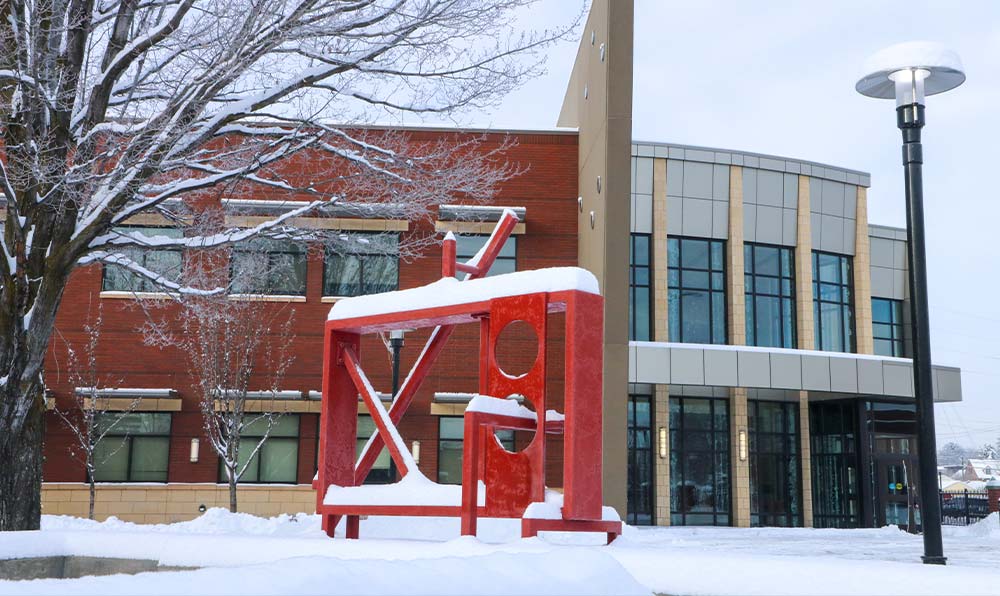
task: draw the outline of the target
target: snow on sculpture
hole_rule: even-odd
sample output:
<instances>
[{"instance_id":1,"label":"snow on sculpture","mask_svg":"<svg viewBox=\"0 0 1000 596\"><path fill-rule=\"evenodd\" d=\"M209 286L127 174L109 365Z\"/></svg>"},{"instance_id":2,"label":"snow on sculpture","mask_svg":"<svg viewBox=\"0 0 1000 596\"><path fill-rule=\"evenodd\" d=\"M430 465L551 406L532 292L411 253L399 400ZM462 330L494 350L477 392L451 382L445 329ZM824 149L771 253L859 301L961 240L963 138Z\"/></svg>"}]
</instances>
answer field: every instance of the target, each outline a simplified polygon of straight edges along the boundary
<instances>
[{"instance_id":1,"label":"snow on sculpture","mask_svg":"<svg viewBox=\"0 0 1000 596\"><path fill-rule=\"evenodd\" d=\"M582 531L607 533L608 543L621 533L621 520L613 508L602 506L602 369L603 301L594 275L580 268L563 267L484 277L519 219L506 209L485 246L468 263L456 263L456 241L450 233L443 242L442 279L423 287L341 300L331 308L324 334L323 398L320 425L319 469L314 484L324 529L331 538L341 517L346 517L347 538L358 538L360 515L460 516L462 535L475 535L478 517L522 518L522 536L534 536L540 531ZM396 428L457 324L477 323L480 328L480 393L469 402L464 417L462 486L439 485L423 476ZM426 345L387 410L362 370L359 351L361 334L433 327ZM548 313L565 312L565 413L545 408L546 349ZM535 360L527 372L515 377L504 372L496 362L496 344L503 329L517 320L531 326L539 342ZM545 490L546 436L563 434L564 494ZM382 447L387 448L403 479L391 485L363 485ZM354 461L359 392L371 414L377 430ZM497 429L535 431L529 446L516 453L507 452L493 437ZM530 410L505 396L520 395L534 407ZM462 280L454 278L457 271L466 274Z\"/></svg>"}]
</instances>

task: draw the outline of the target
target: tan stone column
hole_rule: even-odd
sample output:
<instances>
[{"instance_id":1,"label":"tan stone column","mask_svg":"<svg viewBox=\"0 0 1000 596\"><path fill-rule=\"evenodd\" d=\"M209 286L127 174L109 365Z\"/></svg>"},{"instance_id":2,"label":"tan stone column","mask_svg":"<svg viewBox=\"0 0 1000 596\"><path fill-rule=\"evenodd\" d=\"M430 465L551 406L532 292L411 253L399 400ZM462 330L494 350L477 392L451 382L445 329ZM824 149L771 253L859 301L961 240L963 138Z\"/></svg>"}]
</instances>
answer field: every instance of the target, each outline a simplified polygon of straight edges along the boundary
<instances>
[{"instance_id":1,"label":"tan stone column","mask_svg":"<svg viewBox=\"0 0 1000 596\"><path fill-rule=\"evenodd\" d=\"M855 254L853 264L854 303L855 323L856 352L860 354L874 354L871 294L870 245L868 231L867 204L867 188L858 185L857 192L855 244Z\"/></svg>"},{"instance_id":2,"label":"tan stone column","mask_svg":"<svg viewBox=\"0 0 1000 596\"><path fill-rule=\"evenodd\" d=\"M667 200L666 195L666 159L658 158L653 161L653 234L652 238L653 256L653 294L651 298L653 305L653 340L663 342L669 341L668 316ZM654 392L654 419L655 463L654 467L655 487L655 516L657 525L670 526L670 497L669 400L669 386L656 384ZM666 435L664 445L660 444L660 428L664 428Z\"/></svg>"},{"instance_id":3,"label":"tan stone column","mask_svg":"<svg viewBox=\"0 0 1000 596\"><path fill-rule=\"evenodd\" d=\"M747 388L736 387L731 389L730 408L730 439L732 519L732 525L736 527L750 527L750 480L749 447L748 410ZM742 447L740 437L742 433L743 438ZM745 455L745 459L741 459L741 454Z\"/></svg>"},{"instance_id":4,"label":"tan stone column","mask_svg":"<svg viewBox=\"0 0 1000 596\"><path fill-rule=\"evenodd\" d=\"M810 202L809 177L800 175L798 180L797 233L795 256L795 278L797 333L799 349L816 349L815 341L812 281L811 207ZM800 471L803 525L810 528L813 524L812 515L811 454L810 448L808 391L799 391Z\"/></svg>"},{"instance_id":5,"label":"tan stone column","mask_svg":"<svg viewBox=\"0 0 1000 596\"><path fill-rule=\"evenodd\" d=\"M799 391L799 400L800 452L800 473L802 501L801 506L803 523L803 527L813 527L812 491L811 474L811 448L809 418L809 403L807 391Z\"/></svg>"}]
</instances>

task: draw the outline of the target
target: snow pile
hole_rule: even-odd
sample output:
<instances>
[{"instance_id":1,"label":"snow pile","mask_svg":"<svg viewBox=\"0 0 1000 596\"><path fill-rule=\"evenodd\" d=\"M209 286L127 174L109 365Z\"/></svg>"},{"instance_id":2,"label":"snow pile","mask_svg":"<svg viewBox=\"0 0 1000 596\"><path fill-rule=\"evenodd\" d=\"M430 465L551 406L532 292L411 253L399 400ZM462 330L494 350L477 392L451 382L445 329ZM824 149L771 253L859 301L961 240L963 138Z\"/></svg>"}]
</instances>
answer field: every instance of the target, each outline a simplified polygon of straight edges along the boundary
<instances>
[{"instance_id":1,"label":"snow pile","mask_svg":"<svg viewBox=\"0 0 1000 596\"><path fill-rule=\"evenodd\" d=\"M232 513L222 508L212 508L193 520L168 524L139 524L123 521L113 516L101 522L69 516L56 516L46 515L42 517L42 531L56 531L60 530L77 531L99 530L117 532L157 532L226 535L261 536L297 536L310 534L318 527L320 516L313 514L282 514L275 517L265 518L245 513Z\"/></svg>"},{"instance_id":2,"label":"snow pile","mask_svg":"<svg viewBox=\"0 0 1000 596\"><path fill-rule=\"evenodd\" d=\"M945 535L950 537L961 538L980 538L991 539L1000 543L1000 514L994 512L975 523L964 527L947 527L943 528Z\"/></svg>"},{"instance_id":3,"label":"snow pile","mask_svg":"<svg viewBox=\"0 0 1000 596\"><path fill-rule=\"evenodd\" d=\"M562 519L562 509L564 501L564 494L554 491L546 490L544 502L535 502L530 504L523 515L523 518L553 520ZM620 517L614 508L606 506L602 508L602 521L621 521Z\"/></svg>"},{"instance_id":4,"label":"snow pile","mask_svg":"<svg viewBox=\"0 0 1000 596\"><path fill-rule=\"evenodd\" d=\"M417 288L342 299L332 306L327 320L341 320L484 302L496 298L536 293L576 290L594 294L600 294L598 283L594 275L585 269L574 267L557 267L553 268L517 272L465 281L452 278L445 278Z\"/></svg>"},{"instance_id":5,"label":"snow pile","mask_svg":"<svg viewBox=\"0 0 1000 596\"><path fill-rule=\"evenodd\" d=\"M324 499L324 505L347 505L400 506L412 505L425 506L461 506L462 485L445 485L430 481L417 470L413 469L398 482L387 484L376 484L356 486L344 486L330 485ZM478 505L484 507L486 487L480 480L478 494Z\"/></svg>"}]
</instances>

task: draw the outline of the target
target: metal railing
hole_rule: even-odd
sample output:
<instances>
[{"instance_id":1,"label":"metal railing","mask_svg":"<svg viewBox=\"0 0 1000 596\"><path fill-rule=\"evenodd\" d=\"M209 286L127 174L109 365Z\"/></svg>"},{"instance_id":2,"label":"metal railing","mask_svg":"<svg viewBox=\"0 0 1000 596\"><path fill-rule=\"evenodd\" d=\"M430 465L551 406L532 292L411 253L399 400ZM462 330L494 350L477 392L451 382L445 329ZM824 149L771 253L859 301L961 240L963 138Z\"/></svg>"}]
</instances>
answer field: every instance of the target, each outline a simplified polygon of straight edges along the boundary
<instances>
[{"instance_id":1,"label":"metal railing","mask_svg":"<svg viewBox=\"0 0 1000 596\"><path fill-rule=\"evenodd\" d=\"M939 491L939 497L941 505L942 525L969 525L989 516L989 505L987 491L966 490L961 492L949 492Z\"/></svg>"}]
</instances>

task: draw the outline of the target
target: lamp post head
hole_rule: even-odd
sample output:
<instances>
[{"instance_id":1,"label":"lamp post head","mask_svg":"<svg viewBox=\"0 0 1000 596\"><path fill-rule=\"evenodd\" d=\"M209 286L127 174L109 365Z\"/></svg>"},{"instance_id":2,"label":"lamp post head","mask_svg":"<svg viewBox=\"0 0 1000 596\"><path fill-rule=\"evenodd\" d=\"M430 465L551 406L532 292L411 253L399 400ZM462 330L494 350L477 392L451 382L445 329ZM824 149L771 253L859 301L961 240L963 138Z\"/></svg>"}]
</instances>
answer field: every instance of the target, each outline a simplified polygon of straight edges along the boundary
<instances>
[{"instance_id":1,"label":"lamp post head","mask_svg":"<svg viewBox=\"0 0 1000 596\"><path fill-rule=\"evenodd\" d=\"M865 63L865 75L858 80L855 87L858 92L869 97L884 99L896 98L897 106L917 104L923 105L925 96L945 92L961 85L966 79L961 60L958 54L939 43L918 41L897 44L880 50Z\"/></svg>"}]
</instances>

